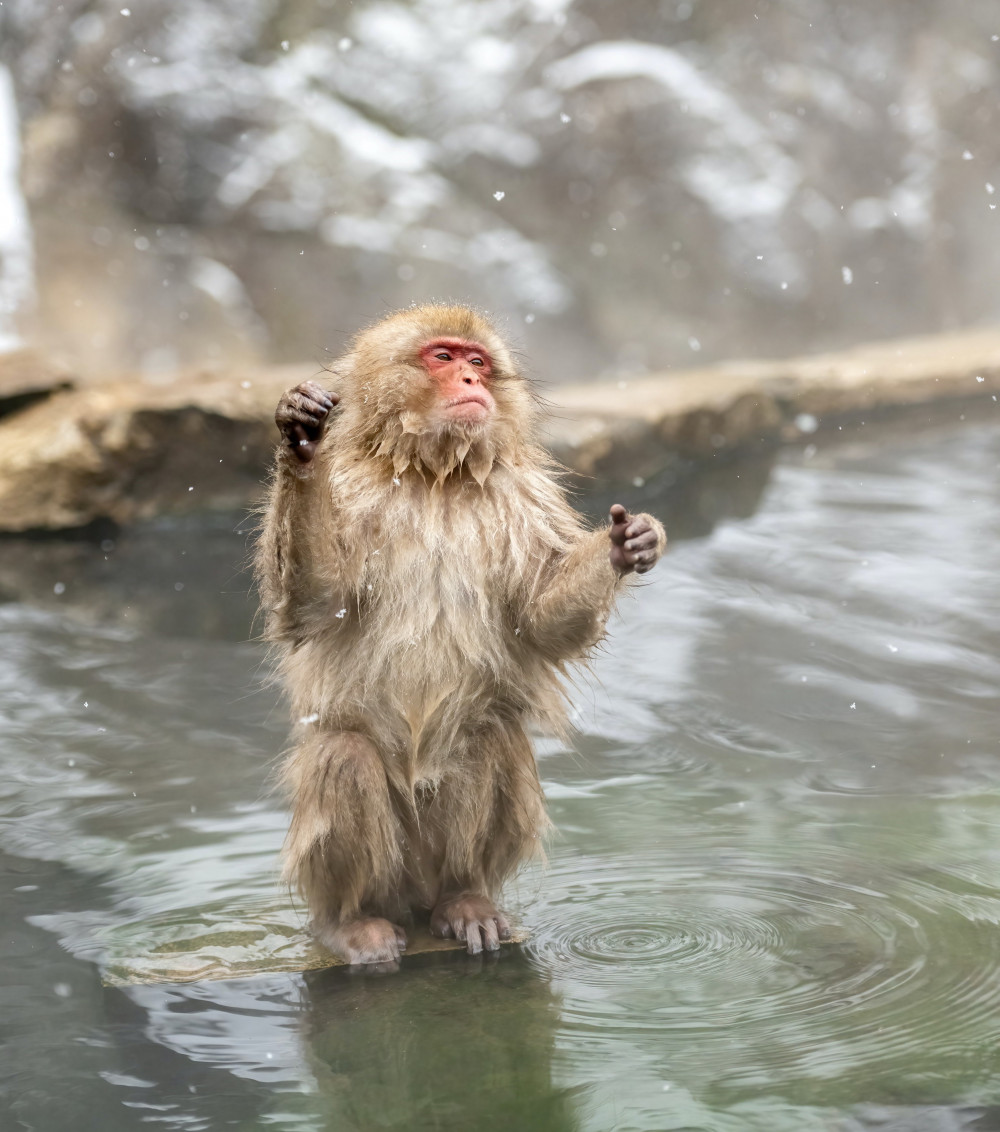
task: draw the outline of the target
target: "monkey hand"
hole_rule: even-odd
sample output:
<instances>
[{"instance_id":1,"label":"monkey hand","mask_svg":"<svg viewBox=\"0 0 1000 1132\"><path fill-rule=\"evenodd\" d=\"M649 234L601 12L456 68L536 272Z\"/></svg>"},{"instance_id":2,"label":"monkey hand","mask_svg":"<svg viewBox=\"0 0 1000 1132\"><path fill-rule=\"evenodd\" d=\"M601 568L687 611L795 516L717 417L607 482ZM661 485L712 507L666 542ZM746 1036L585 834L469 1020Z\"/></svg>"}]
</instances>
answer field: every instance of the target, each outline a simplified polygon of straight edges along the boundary
<instances>
[{"instance_id":1,"label":"monkey hand","mask_svg":"<svg viewBox=\"0 0 1000 1132\"><path fill-rule=\"evenodd\" d=\"M307 381L281 395L275 414L275 422L285 442L300 462L307 463L313 459L318 441L322 435L328 415L339 402L339 395L326 390L315 381Z\"/></svg>"},{"instance_id":2,"label":"monkey hand","mask_svg":"<svg viewBox=\"0 0 1000 1132\"><path fill-rule=\"evenodd\" d=\"M611 527L609 533L612 546L609 555L612 567L621 575L634 571L640 574L647 573L656 563L666 547L666 536L662 526L656 519L647 514L630 515L624 506L615 503L610 510Z\"/></svg>"}]
</instances>

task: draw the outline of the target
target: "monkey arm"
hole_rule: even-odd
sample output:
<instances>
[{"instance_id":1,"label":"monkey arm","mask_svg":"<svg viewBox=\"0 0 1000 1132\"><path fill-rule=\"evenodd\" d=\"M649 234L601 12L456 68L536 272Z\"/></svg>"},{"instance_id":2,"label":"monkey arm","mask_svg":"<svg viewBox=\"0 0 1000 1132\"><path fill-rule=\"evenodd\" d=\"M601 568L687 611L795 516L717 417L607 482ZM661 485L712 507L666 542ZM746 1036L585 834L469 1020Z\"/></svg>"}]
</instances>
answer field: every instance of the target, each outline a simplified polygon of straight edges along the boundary
<instances>
[{"instance_id":1,"label":"monkey arm","mask_svg":"<svg viewBox=\"0 0 1000 1132\"><path fill-rule=\"evenodd\" d=\"M314 381L305 381L281 396L275 414L275 423L284 441L277 449L275 465L255 555L256 575L265 617L265 638L295 646L324 625L332 590L342 581L346 558L338 534L336 509L330 482L330 445L323 442L341 397Z\"/></svg>"},{"instance_id":2,"label":"monkey arm","mask_svg":"<svg viewBox=\"0 0 1000 1132\"><path fill-rule=\"evenodd\" d=\"M310 626L320 613L328 583L324 585L324 575L328 576L336 556L331 535L336 530L333 502L322 456L303 465L289 448L282 446L278 452L264 518L255 550L255 570L265 617L265 636L268 640L296 645L310 635Z\"/></svg>"},{"instance_id":3,"label":"monkey arm","mask_svg":"<svg viewBox=\"0 0 1000 1132\"><path fill-rule=\"evenodd\" d=\"M551 660L556 662L580 658L601 640L617 593L626 586L633 571L644 573L653 566L665 549L666 536L661 524L651 516L644 514L630 516L622 506L616 504L611 513L612 525L579 536L567 551L555 557L539 575L522 620L522 633Z\"/></svg>"},{"instance_id":4,"label":"monkey arm","mask_svg":"<svg viewBox=\"0 0 1000 1132\"><path fill-rule=\"evenodd\" d=\"M603 528L585 534L567 551L551 560L539 575L521 621L521 633L552 662L580 658L603 637L606 622L623 577L610 563L608 528Z\"/></svg>"}]
</instances>

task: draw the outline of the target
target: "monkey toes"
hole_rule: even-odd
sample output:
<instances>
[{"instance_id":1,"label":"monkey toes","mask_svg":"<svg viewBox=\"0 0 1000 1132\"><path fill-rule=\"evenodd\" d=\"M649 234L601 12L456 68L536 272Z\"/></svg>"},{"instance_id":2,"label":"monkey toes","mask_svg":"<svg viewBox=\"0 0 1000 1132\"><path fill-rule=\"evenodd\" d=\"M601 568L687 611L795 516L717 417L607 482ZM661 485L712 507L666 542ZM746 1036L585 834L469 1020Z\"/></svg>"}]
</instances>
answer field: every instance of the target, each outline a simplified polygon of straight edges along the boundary
<instances>
[{"instance_id":1,"label":"monkey toes","mask_svg":"<svg viewBox=\"0 0 1000 1132\"><path fill-rule=\"evenodd\" d=\"M314 932L321 943L351 965L385 965L387 970L395 969L407 943L406 935L402 928L383 918L365 917L335 925L314 925Z\"/></svg>"},{"instance_id":2,"label":"monkey toes","mask_svg":"<svg viewBox=\"0 0 1000 1132\"><path fill-rule=\"evenodd\" d=\"M510 926L504 915L485 897L472 894L466 894L441 901L435 908L431 916L430 929L432 934L441 938L454 938L467 944L469 954L479 954L484 948L488 951L499 950L499 941L510 938Z\"/></svg>"}]
</instances>

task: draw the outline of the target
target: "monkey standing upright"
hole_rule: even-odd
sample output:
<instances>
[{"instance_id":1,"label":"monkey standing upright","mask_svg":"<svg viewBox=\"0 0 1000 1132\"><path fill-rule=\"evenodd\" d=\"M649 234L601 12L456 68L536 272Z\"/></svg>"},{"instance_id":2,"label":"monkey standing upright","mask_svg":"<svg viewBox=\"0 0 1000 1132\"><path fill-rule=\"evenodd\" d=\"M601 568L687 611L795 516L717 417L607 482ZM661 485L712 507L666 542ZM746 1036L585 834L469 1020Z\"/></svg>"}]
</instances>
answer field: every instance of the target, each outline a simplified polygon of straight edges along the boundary
<instances>
[{"instance_id":1,"label":"monkey standing upright","mask_svg":"<svg viewBox=\"0 0 1000 1132\"><path fill-rule=\"evenodd\" d=\"M582 660L599 640L624 577L651 569L666 547L663 527L652 517L612 507L610 528L590 530L568 503L533 435L537 403L501 338L479 314L461 307L428 306L398 312L362 333L330 372L331 391L309 381L283 395L275 416L282 437L256 558L268 639L275 644L298 731L282 772L295 806L284 851L285 874L308 899L314 933L324 945L351 963L394 964L405 947L404 923L415 912L429 913L432 933L466 941L469 952L496 948L510 927L495 903L504 880L539 847L547 822L527 724L557 729L566 722L559 676L568 661Z\"/></svg>"}]
</instances>

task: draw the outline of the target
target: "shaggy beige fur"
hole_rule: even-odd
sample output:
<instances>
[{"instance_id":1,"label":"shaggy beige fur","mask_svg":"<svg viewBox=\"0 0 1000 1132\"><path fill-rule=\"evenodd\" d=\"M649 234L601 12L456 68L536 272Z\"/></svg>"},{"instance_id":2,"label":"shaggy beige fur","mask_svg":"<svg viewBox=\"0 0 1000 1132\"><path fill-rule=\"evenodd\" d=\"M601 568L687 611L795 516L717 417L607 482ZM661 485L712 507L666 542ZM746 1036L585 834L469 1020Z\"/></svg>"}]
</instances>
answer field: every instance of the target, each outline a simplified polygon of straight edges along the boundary
<instances>
[{"instance_id":1,"label":"shaggy beige fur","mask_svg":"<svg viewBox=\"0 0 1000 1132\"><path fill-rule=\"evenodd\" d=\"M548 823L526 726L559 730L566 724L560 678L567 662L582 660L600 639L622 577L609 564L608 528L590 531L566 500L549 462L534 440L536 401L501 339L482 317L466 308L433 306L400 312L359 335L348 354L333 366L326 385L340 396L311 463L300 464L286 445L279 451L256 560L268 639L275 644L299 735L283 771L295 808L284 852L286 874L308 899L319 938L335 939L336 926L371 916L397 921L413 910L430 910L448 894L478 894L494 900L503 882L539 845ZM434 384L417 357L420 344L445 334L478 340L492 356L495 412L484 424L436 420Z\"/></svg>"}]
</instances>

